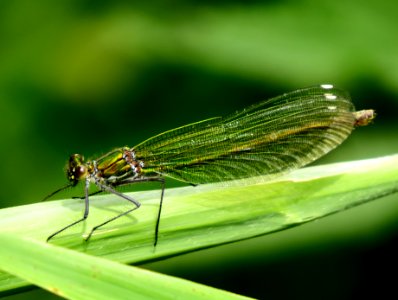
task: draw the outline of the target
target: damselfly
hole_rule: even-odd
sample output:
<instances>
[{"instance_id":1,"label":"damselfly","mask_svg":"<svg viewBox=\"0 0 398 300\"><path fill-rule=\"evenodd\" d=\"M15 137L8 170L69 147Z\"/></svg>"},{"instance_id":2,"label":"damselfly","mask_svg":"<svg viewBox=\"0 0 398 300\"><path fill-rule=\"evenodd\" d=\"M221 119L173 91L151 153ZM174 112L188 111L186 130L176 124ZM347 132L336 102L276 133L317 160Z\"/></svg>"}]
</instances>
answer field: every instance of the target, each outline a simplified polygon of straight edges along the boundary
<instances>
[{"instance_id":1,"label":"damselfly","mask_svg":"<svg viewBox=\"0 0 398 300\"><path fill-rule=\"evenodd\" d=\"M375 116L373 110L356 111L347 92L326 84L297 90L259 103L225 117L217 117L183 126L157 135L131 148L127 147L116 149L97 159L85 162L82 155L74 154L70 157L67 167L68 185L52 193L49 197L66 188L76 186L79 181L84 181L85 205L83 217L50 235L47 241L68 228L85 220L89 212L89 185L94 184L102 191L114 194L132 203L132 208L94 227L85 240L90 238L94 231L106 224L139 208L141 204L135 199L114 189L120 186L139 182L158 181L161 185L161 194L155 229L155 246L158 239L159 226L164 192L164 178L169 177L194 185L206 183L222 182L263 175L278 175L303 166L319 158L343 142L355 127L367 125Z\"/></svg>"}]
</instances>

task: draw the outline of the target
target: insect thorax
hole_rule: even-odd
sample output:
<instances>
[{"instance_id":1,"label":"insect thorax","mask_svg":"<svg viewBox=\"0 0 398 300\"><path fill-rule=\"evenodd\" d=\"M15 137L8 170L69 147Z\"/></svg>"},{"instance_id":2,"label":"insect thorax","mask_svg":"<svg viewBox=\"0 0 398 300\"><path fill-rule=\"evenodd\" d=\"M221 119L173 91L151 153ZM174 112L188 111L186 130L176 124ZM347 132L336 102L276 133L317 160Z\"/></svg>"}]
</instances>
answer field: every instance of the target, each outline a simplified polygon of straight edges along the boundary
<instances>
[{"instance_id":1,"label":"insect thorax","mask_svg":"<svg viewBox=\"0 0 398 300\"><path fill-rule=\"evenodd\" d=\"M87 166L89 174L90 179L96 182L111 182L120 180L125 178L132 177L140 177L144 166L144 162L136 159L136 156L134 150L126 147L125 148L117 149L103 156L98 159L87 162Z\"/></svg>"}]
</instances>

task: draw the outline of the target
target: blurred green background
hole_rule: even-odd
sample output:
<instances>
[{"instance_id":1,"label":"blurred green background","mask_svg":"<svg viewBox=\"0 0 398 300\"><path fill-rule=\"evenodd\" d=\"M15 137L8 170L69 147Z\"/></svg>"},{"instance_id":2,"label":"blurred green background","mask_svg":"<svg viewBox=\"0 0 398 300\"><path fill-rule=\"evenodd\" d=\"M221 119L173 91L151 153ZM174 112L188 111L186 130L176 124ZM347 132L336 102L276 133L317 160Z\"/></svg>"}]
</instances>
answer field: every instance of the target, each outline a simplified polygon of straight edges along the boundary
<instances>
[{"instance_id":1,"label":"blurred green background","mask_svg":"<svg viewBox=\"0 0 398 300\"><path fill-rule=\"evenodd\" d=\"M317 1L313 0L283 1L164 1L35 1L0 1L0 133L1 139L0 206L5 207L37 202L49 193L66 182L63 168L70 153L81 153L92 158L114 148L127 145L132 146L151 136L183 124L233 112L255 102L299 88L320 83L331 83L350 91L357 109L372 108L379 114L371 127L358 129L343 145L316 163L354 160L397 153L398 63L398 5L396 1ZM384 268L394 270L397 266L398 196L391 196L327 218L279 233L149 264L144 267L258 298L351 299L363 293L393 290L395 280L385 273ZM7 298L12 299L57 298L41 289Z\"/></svg>"}]
</instances>

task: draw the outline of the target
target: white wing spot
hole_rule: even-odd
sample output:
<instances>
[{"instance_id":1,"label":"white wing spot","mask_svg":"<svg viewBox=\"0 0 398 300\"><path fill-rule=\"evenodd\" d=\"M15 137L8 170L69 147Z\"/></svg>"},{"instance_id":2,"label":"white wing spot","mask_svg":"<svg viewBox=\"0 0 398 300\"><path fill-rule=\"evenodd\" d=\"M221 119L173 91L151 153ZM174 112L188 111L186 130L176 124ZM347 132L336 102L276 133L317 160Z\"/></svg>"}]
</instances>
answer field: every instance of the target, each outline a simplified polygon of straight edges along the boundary
<instances>
[{"instance_id":1,"label":"white wing spot","mask_svg":"<svg viewBox=\"0 0 398 300\"><path fill-rule=\"evenodd\" d=\"M323 84L322 83L321 88L328 89L332 89L333 87L333 85L331 84Z\"/></svg>"},{"instance_id":2,"label":"white wing spot","mask_svg":"<svg viewBox=\"0 0 398 300\"><path fill-rule=\"evenodd\" d=\"M330 100L334 100L338 97L336 95L328 93L326 93L323 95L327 98L326 99Z\"/></svg>"}]
</instances>

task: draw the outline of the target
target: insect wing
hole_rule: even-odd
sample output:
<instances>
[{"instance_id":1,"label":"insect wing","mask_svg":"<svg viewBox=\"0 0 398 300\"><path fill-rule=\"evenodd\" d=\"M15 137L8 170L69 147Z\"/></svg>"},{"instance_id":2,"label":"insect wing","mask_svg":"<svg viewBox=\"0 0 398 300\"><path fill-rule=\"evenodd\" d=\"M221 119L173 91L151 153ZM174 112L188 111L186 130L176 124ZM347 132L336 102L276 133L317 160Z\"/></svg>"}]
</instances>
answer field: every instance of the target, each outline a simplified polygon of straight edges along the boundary
<instances>
[{"instance_id":1,"label":"insect wing","mask_svg":"<svg viewBox=\"0 0 398 300\"><path fill-rule=\"evenodd\" d=\"M194 184L224 181L262 175L270 175L283 173L303 166L322 156L343 142L352 131L355 123L354 108L347 93L328 85L322 85L298 90L264 101L224 118L215 118L195 123L166 132L144 142L134 148L138 156L142 157L147 172L152 172L171 177Z\"/></svg>"}]
</instances>

